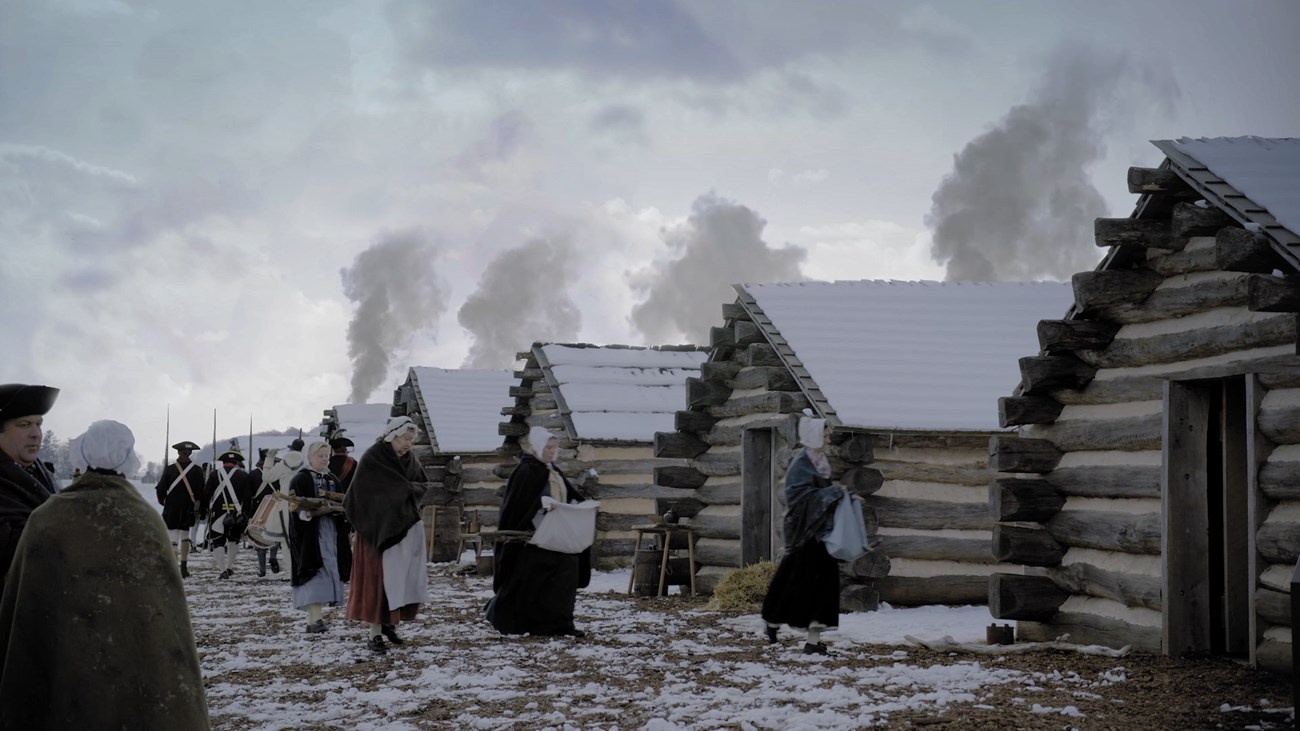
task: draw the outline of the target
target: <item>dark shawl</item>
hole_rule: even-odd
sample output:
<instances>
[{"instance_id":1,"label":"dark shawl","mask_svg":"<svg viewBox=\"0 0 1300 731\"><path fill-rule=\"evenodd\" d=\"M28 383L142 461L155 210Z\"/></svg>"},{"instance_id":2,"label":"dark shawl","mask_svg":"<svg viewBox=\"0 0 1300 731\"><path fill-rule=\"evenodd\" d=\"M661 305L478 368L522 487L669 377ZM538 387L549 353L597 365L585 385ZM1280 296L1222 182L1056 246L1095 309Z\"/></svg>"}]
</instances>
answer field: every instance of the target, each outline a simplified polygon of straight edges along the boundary
<instances>
[{"instance_id":1,"label":"dark shawl","mask_svg":"<svg viewBox=\"0 0 1300 731\"><path fill-rule=\"evenodd\" d=\"M346 516L359 537L380 552L400 542L410 528L420 519L419 506L420 491L411 483L424 481L423 471L411 451L399 459L390 443L380 440L367 449L358 464L354 481L344 500Z\"/></svg>"},{"instance_id":2,"label":"dark shawl","mask_svg":"<svg viewBox=\"0 0 1300 731\"><path fill-rule=\"evenodd\" d=\"M533 456L525 453L508 480L498 516L498 530L534 531L533 518L541 508L541 497L549 494L549 467ZM497 544L494 550L498 568L494 576L494 590L499 590L513 568L515 558L525 544L515 542ZM591 563L591 552L589 547L579 555L580 586L585 587L590 583ZM556 468L566 487L566 502L584 502L587 498L575 489L564 474Z\"/></svg>"},{"instance_id":3,"label":"dark shawl","mask_svg":"<svg viewBox=\"0 0 1300 731\"><path fill-rule=\"evenodd\" d=\"M291 511L288 529L288 543L292 558L291 586L300 586L312 579L324 566L319 543L319 520L333 520L336 531L336 548L339 574L344 582L349 580L352 560L347 521L341 514L332 514L304 520L299 517L298 510ZM304 497L319 497L321 490L339 492L337 481L333 473L320 474L304 468L294 475L289 487L292 494Z\"/></svg>"},{"instance_id":4,"label":"dark shawl","mask_svg":"<svg viewBox=\"0 0 1300 731\"><path fill-rule=\"evenodd\" d=\"M156 512L129 482L117 476L91 472L33 512L17 548L0 608L0 728L29 729L111 728L208 730L209 726L202 678L182 582L164 525Z\"/></svg>"},{"instance_id":5,"label":"dark shawl","mask_svg":"<svg viewBox=\"0 0 1300 731\"><path fill-rule=\"evenodd\" d=\"M21 535L32 511L57 492L56 480L39 461L28 468L24 468L0 451L0 590L3 590L3 573L9 567Z\"/></svg>"},{"instance_id":6,"label":"dark shawl","mask_svg":"<svg viewBox=\"0 0 1300 731\"><path fill-rule=\"evenodd\" d=\"M783 522L783 533L787 553L811 540L821 540L832 527L835 509L839 500L844 496L843 490L818 473L805 448L792 460L786 472L784 494L786 506Z\"/></svg>"}]
</instances>

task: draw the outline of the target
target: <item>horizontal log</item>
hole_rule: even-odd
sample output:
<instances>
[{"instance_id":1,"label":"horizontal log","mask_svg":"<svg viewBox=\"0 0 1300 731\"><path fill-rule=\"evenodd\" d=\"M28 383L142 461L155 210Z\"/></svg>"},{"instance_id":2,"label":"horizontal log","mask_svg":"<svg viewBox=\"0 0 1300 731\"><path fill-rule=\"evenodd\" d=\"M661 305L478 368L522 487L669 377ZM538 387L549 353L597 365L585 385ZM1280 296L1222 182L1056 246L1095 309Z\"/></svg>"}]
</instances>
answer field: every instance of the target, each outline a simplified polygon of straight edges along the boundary
<instances>
[{"instance_id":1,"label":"horizontal log","mask_svg":"<svg viewBox=\"0 0 1300 731\"><path fill-rule=\"evenodd\" d=\"M801 394L788 392L767 392L752 395L730 398L724 404L707 406L707 413L719 418L727 418L758 413L779 413L784 414L797 413L810 406L807 398Z\"/></svg>"},{"instance_id":2,"label":"horizontal log","mask_svg":"<svg viewBox=\"0 0 1300 731\"><path fill-rule=\"evenodd\" d=\"M1280 315L1236 324L1213 326L1136 338L1117 339L1102 351L1080 351L1075 354L1079 359L1096 368L1125 368L1192 360L1211 357L1235 350L1270 347L1292 343L1295 338L1294 320L1284 315Z\"/></svg>"},{"instance_id":3,"label":"horizontal log","mask_svg":"<svg viewBox=\"0 0 1300 731\"><path fill-rule=\"evenodd\" d=\"M757 366L779 366L783 364L775 348L767 343L755 343L746 347L740 359L741 364L748 367Z\"/></svg>"},{"instance_id":4,"label":"horizontal log","mask_svg":"<svg viewBox=\"0 0 1300 731\"><path fill-rule=\"evenodd\" d=\"M987 448L989 435L978 433L961 433L951 434L931 433L885 432L873 435L873 447L882 453L880 458L887 458L884 453L896 449L930 449L983 451Z\"/></svg>"},{"instance_id":5,"label":"horizontal log","mask_svg":"<svg viewBox=\"0 0 1300 731\"><path fill-rule=\"evenodd\" d=\"M661 516L670 511L680 518L689 518L693 517L706 507L706 503L694 497L685 498L665 498L656 500L655 514Z\"/></svg>"},{"instance_id":6,"label":"horizontal log","mask_svg":"<svg viewBox=\"0 0 1300 731\"><path fill-rule=\"evenodd\" d=\"M724 303L721 308L723 321L731 321L739 319L749 320L750 318L743 305L738 302L732 303Z\"/></svg>"},{"instance_id":7,"label":"horizontal log","mask_svg":"<svg viewBox=\"0 0 1300 731\"><path fill-rule=\"evenodd\" d=\"M533 397L534 391L532 387L520 386L511 386L508 390L508 395L512 397L525 399Z\"/></svg>"},{"instance_id":8,"label":"horizontal log","mask_svg":"<svg viewBox=\"0 0 1300 731\"><path fill-rule=\"evenodd\" d=\"M700 377L705 380L716 381L728 381L734 378L741 369L740 365L732 361L710 361L701 364L700 373Z\"/></svg>"},{"instance_id":9,"label":"horizontal log","mask_svg":"<svg viewBox=\"0 0 1300 731\"><path fill-rule=\"evenodd\" d=\"M1077 309L1085 312L1099 308L1121 305L1133 306L1141 303L1149 297L1160 283L1164 281L1164 277L1151 270L1104 270L1075 273L1071 279Z\"/></svg>"},{"instance_id":10,"label":"horizontal log","mask_svg":"<svg viewBox=\"0 0 1300 731\"><path fill-rule=\"evenodd\" d=\"M709 344L711 349L723 349L735 346L735 334L732 328L715 326L710 328L709 335Z\"/></svg>"},{"instance_id":11,"label":"horizontal log","mask_svg":"<svg viewBox=\"0 0 1300 731\"><path fill-rule=\"evenodd\" d=\"M532 414L532 410L528 403L526 402L513 406L501 407L499 414L502 416L519 416L526 417Z\"/></svg>"},{"instance_id":12,"label":"horizontal log","mask_svg":"<svg viewBox=\"0 0 1300 731\"><path fill-rule=\"evenodd\" d=\"M687 489L695 489L704 485L708 477L693 467L667 466L669 467L654 467L654 482L659 486Z\"/></svg>"},{"instance_id":13,"label":"horizontal log","mask_svg":"<svg viewBox=\"0 0 1300 731\"><path fill-rule=\"evenodd\" d=\"M1031 424L1047 424L1055 421L1063 409L1064 405L1049 396L1041 395L1015 397L999 397L998 404L999 423L1002 428Z\"/></svg>"},{"instance_id":14,"label":"horizontal log","mask_svg":"<svg viewBox=\"0 0 1300 731\"><path fill-rule=\"evenodd\" d=\"M1217 263L1214 247L1195 247L1190 246L1180 251L1152 251L1146 263L1147 268L1165 277L1169 277L1193 273L1214 271L1222 269Z\"/></svg>"},{"instance_id":15,"label":"horizontal log","mask_svg":"<svg viewBox=\"0 0 1300 731\"><path fill-rule=\"evenodd\" d=\"M1122 324L1133 324L1173 319L1217 308L1247 306L1247 282L1246 275L1224 279L1213 279L1198 283L1194 286L1173 287L1157 290L1139 304L1121 303L1097 307L1091 312L1094 316Z\"/></svg>"},{"instance_id":16,"label":"horizontal log","mask_svg":"<svg viewBox=\"0 0 1300 731\"><path fill-rule=\"evenodd\" d=\"M1269 498L1275 500L1300 500L1300 462L1294 461L1282 461L1270 460L1261 466L1258 479L1261 491Z\"/></svg>"},{"instance_id":17,"label":"horizontal log","mask_svg":"<svg viewBox=\"0 0 1300 731\"><path fill-rule=\"evenodd\" d=\"M845 471L839 481L851 494L865 496L873 494L879 490L885 481L879 470L869 467L856 467Z\"/></svg>"},{"instance_id":18,"label":"horizontal log","mask_svg":"<svg viewBox=\"0 0 1300 731\"><path fill-rule=\"evenodd\" d=\"M1258 530L1256 536L1257 551L1267 562L1294 566L1300 554L1300 525L1292 523L1276 522L1265 522Z\"/></svg>"},{"instance_id":19,"label":"horizontal log","mask_svg":"<svg viewBox=\"0 0 1300 731\"><path fill-rule=\"evenodd\" d=\"M625 484L608 484L597 482L585 487L584 492L588 497L595 499L616 499L627 498L650 499L664 499L691 498L698 497L694 489L676 488L649 483Z\"/></svg>"},{"instance_id":20,"label":"horizontal log","mask_svg":"<svg viewBox=\"0 0 1300 731\"><path fill-rule=\"evenodd\" d=\"M893 558L958 561L972 563L990 564L998 561L993 557L991 537L963 538L917 535L881 535L881 543L875 548Z\"/></svg>"},{"instance_id":21,"label":"horizontal log","mask_svg":"<svg viewBox=\"0 0 1300 731\"><path fill-rule=\"evenodd\" d=\"M516 379L530 381L542 380L544 377L544 371L540 368L526 368L522 370L516 370L512 372L512 377Z\"/></svg>"},{"instance_id":22,"label":"horizontal log","mask_svg":"<svg viewBox=\"0 0 1300 731\"><path fill-rule=\"evenodd\" d=\"M595 567L601 570L613 570L631 567L635 545L635 539L598 537L592 548L592 560Z\"/></svg>"},{"instance_id":23,"label":"horizontal log","mask_svg":"<svg viewBox=\"0 0 1300 731\"><path fill-rule=\"evenodd\" d=\"M989 437L989 469L993 472L1016 473L1044 473L1052 471L1060 461L1063 454L1053 443L1042 439L1032 439L1001 435Z\"/></svg>"},{"instance_id":24,"label":"horizontal log","mask_svg":"<svg viewBox=\"0 0 1300 731\"><path fill-rule=\"evenodd\" d=\"M1139 451L1159 449L1162 443L1162 413L1152 413L1147 415L1110 418L1057 420L1054 424L1036 426L1033 433L1035 437L1048 440L1064 452L1106 450Z\"/></svg>"},{"instance_id":25,"label":"horizontal log","mask_svg":"<svg viewBox=\"0 0 1300 731\"><path fill-rule=\"evenodd\" d=\"M1293 313L1300 312L1300 286L1292 280L1268 274L1250 274L1247 278L1247 306L1249 310L1257 312L1280 312Z\"/></svg>"},{"instance_id":26,"label":"horizontal log","mask_svg":"<svg viewBox=\"0 0 1300 731\"><path fill-rule=\"evenodd\" d=\"M1145 248L1178 249L1185 245L1185 240L1179 241L1171 232L1169 221L1156 219L1112 218L1095 218L1094 223L1094 241L1098 247L1125 246Z\"/></svg>"},{"instance_id":27,"label":"horizontal log","mask_svg":"<svg viewBox=\"0 0 1300 731\"><path fill-rule=\"evenodd\" d=\"M826 451L831 455L852 463L865 463L873 460L872 438L867 434L858 432L852 432L842 436L835 438Z\"/></svg>"},{"instance_id":28,"label":"horizontal log","mask_svg":"<svg viewBox=\"0 0 1300 731\"><path fill-rule=\"evenodd\" d=\"M756 343L765 341L763 333L760 327L752 321L746 321L742 320L734 322L733 329L733 342L738 346L745 346Z\"/></svg>"},{"instance_id":29,"label":"horizontal log","mask_svg":"<svg viewBox=\"0 0 1300 731\"><path fill-rule=\"evenodd\" d=\"M703 438L709 444L715 446L723 445L728 446L740 445L745 431L751 429L775 429L788 439L792 437L797 427L797 417L792 414L774 414L770 416L746 420L742 423L717 423Z\"/></svg>"},{"instance_id":30,"label":"horizontal log","mask_svg":"<svg viewBox=\"0 0 1300 731\"><path fill-rule=\"evenodd\" d=\"M885 497L870 494L864 498L865 505L875 510L880 526L929 530L951 529L974 530L991 528L993 524L986 503L965 503Z\"/></svg>"},{"instance_id":31,"label":"horizontal log","mask_svg":"<svg viewBox=\"0 0 1300 731\"><path fill-rule=\"evenodd\" d=\"M1284 265L1284 258L1262 233L1234 227L1222 229L1215 234L1215 243L1214 252L1216 265L1224 271L1268 274Z\"/></svg>"},{"instance_id":32,"label":"horizontal log","mask_svg":"<svg viewBox=\"0 0 1300 731\"><path fill-rule=\"evenodd\" d=\"M688 408L693 409L716 406L725 403L729 398L732 392L723 382L715 380L708 380L697 377L686 377L686 399Z\"/></svg>"},{"instance_id":33,"label":"horizontal log","mask_svg":"<svg viewBox=\"0 0 1300 731\"><path fill-rule=\"evenodd\" d=\"M1201 380L1226 378L1251 373L1257 374L1262 385L1270 389L1300 386L1300 370L1292 353L1252 359L1245 358L1231 362L1205 366L1171 367L1158 374L1094 380L1083 392L1062 390L1051 391L1051 395L1066 405L1093 405L1158 400L1162 398L1164 382L1168 380Z\"/></svg>"},{"instance_id":34,"label":"horizontal log","mask_svg":"<svg viewBox=\"0 0 1300 731\"><path fill-rule=\"evenodd\" d=\"M709 444L692 434L685 432L658 432L654 435L653 452L655 457L664 458L693 458L708 450Z\"/></svg>"},{"instance_id":35,"label":"horizontal log","mask_svg":"<svg viewBox=\"0 0 1300 731\"><path fill-rule=\"evenodd\" d=\"M1130 607L1141 607L1163 611L1161 577L1131 574L1106 570L1087 563L1061 564L1048 570L1048 576L1062 589L1073 594L1111 599Z\"/></svg>"},{"instance_id":36,"label":"horizontal log","mask_svg":"<svg viewBox=\"0 0 1300 731\"><path fill-rule=\"evenodd\" d=\"M840 611L849 613L860 612L873 612L879 609L881 600L873 582L866 584L853 584L843 587L840 596Z\"/></svg>"},{"instance_id":37,"label":"horizontal log","mask_svg":"<svg viewBox=\"0 0 1300 731\"><path fill-rule=\"evenodd\" d=\"M1122 620L1100 615L1077 612L1059 611L1049 623L1022 621L1017 625L1017 637L1018 641L1045 642L1056 640L1062 635L1069 635L1069 642L1080 644L1096 644L1118 649L1130 645L1134 651L1156 654L1161 653L1162 633L1160 626L1151 627L1131 624Z\"/></svg>"},{"instance_id":38,"label":"horizontal log","mask_svg":"<svg viewBox=\"0 0 1300 731\"><path fill-rule=\"evenodd\" d=\"M1291 599L1288 593L1274 590L1263 587L1256 587L1255 601L1256 611L1259 617L1273 625L1292 627L1291 613Z\"/></svg>"},{"instance_id":39,"label":"horizontal log","mask_svg":"<svg viewBox=\"0 0 1300 731\"><path fill-rule=\"evenodd\" d=\"M1288 675L1292 674L1293 656L1293 648L1291 643L1269 639L1265 639L1258 645L1255 653L1257 666L1264 670L1281 675Z\"/></svg>"},{"instance_id":40,"label":"horizontal log","mask_svg":"<svg viewBox=\"0 0 1300 731\"><path fill-rule=\"evenodd\" d=\"M702 474L711 477L720 477L737 476L741 474L741 459L739 453L720 453L708 452L692 461L692 466Z\"/></svg>"},{"instance_id":41,"label":"horizontal log","mask_svg":"<svg viewBox=\"0 0 1300 731\"><path fill-rule=\"evenodd\" d=\"M994 557L999 561L1030 566L1054 566L1059 564L1066 550L1040 523L996 523L993 527L991 544Z\"/></svg>"},{"instance_id":42,"label":"horizontal log","mask_svg":"<svg viewBox=\"0 0 1300 731\"><path fill-rule=\"evenodd\" d=\"M717 417L712 416L701 410L678 410L674 416L674 429L683 432L691 432L699 434L707 433L718 421Z\"/></svg>"},{"instance_id":43,"label":"horizontal log","mask_svg":"<svg viewBox=\"0 0 1300 731\"><path fill-rule=\"evenodd\" d=\"M998 619L1046 621L1052 618L1068 597L1068 593L1060 588L1048 577L1000 573L996 573L987 577L988 606L991 616Z\"/></svg>"},{"instance_id":44,"label":"horizontal log","mask_svg":"<svg viewBox=\"0 0 1300 731\"><path fill-rule=\"evenodd\" d=\"M1040 348L1048 352L1081 350L1100 350L1112 341L1120 326L1110 322L1096 320L1070 319L1068 320L1040 320L1037 326L1037 332Z\"/></svg>"},{"instance_id":45,"label":"horizontal log","mask_svg":"<svg viewBox=\"0 0 1300 731\"><path fill-rule=\"evenodd\" d=\"M1258 418L1259 431L1274 443L1279 444L1295 444L1300 443L1300 404L1288 404L1284 405L1270 405L1260 411Z\"/></svg>"},{"instance_id":46,"label":"horizontal log","mask_svg":"<svg viewBox=\"0 0 1300 731\"><path fill-rule=\"evenodd\" d=\"M696 545L696 557L698 562L705 565L740 568L742 559L741 546L740 540L708 539L698 539Z\"/></svg>"},{"instance_id":47,"label":"horizontal log","mask_svg":"<svg viewBox=\"0 0 1300 731\"><path fill-rule=\"evenodd\" d=\"M687 524L695 531L697 539L702 538L727 539L740 540L741 520L739 516L726 516L698 514L682 522Z\"/></svg>"},{"instance_id":48,"label":"horizontal log","mask_svg":"<svg viewBox=\"0 0 1300 731\"><path fill-rule=\"evenodd\" d=\"M1127 175L1128 192L1136 194L1197 195L1190 185L1175 173L1172 169L1159 168L1129 167Z\"/></svg>"},{"instance_id":49,"label":"horizontal log","mask_svg":"<svg viewBox=\"0 0 1300 731\"><path fill-rule=\"evenodd\" d=\"M983 575L963 576L944 575L932 577L910 577L888 576L878 580L875 585L881 600L895 606L951 605L955 606L984 605L988 602L987 577Z\"/></svg>"},{"instance_id":50,"label":"horizontal log","mask_svg":"<svg viewBox=\"0 0 1300 731\"><path fill-rule=\"evenodd\" d=\"M1235 220L1218 207L1212 206L1201 207L1188 202L1180 202L1174 205L1171 215L1170 229L1174 237L1190 237L1213 236L1221 229L1239 226Z\"/></svg>"},{"instance_id":51,"label":"horizontal log","mask_svg":"<svg viewBox=\"0 0 1300 731\"><path fill-rule=\"evenodd\" d=\"M759 388L771 391L799 391L798 381L790 371L780 366L756 366L740 369L731 380L732 388L745 390Z\"/></svg>"},{"instance_id":52,"label":"horizontal log","mask_svg":"<svg viewBox=\"0 0 1300 731\"><path fill-rule=\"evenodd\" d=\"M498 429L498 434L504 436L521 436L525 435L529 432L530 426L525 422L504 422L499 424Z\"/></svg>"},{"instance_id":53,"label":"horizontal log","mask_svg":"<svg viewBox=\"0 0 1300 731\"><path fill-rule=\"evenodd\" d=\"M1048 473L1044 476L1062 495L1084 497L1131 498L1160 497L1161 468L1157 465L1089 465L1067 468L1059 468Z\"/></svg>"},{"instance_id":54,"label":"horizontal log","mask_svg":"<svg viewBox=\"0 0 1300 731\"><path fill-rule=\"evenodd\" d=\"M1042 394L1058 389L1082 390L1095 376L1097 368L1086 363L1073 355L1022 356L1018 361L1022 380L1022 394L1027 395Z\"/></svg>"},{"instance_id":55,"label":"horizontal log","mask_svg":"<svg viewBox=\"0 0 1300 731\"><path fill-rule=\"evenodd\" d=\"M868 551L862 556L852 562L841 564L844 574L859 579L879 579L888 575L891 568L891 562L889 556L882 551L874 549Z\"/></svg>"},{"instance_id":56,"label":"horizontal log","mask_svg":"<svg viewBox=\"0 0 1300 731\"><path fill-rule=\"evenodd\" d=\"M990 476L985 456L980 452L977 461L965 464L944 464L895 460L877 460L870 463L870 467L880 472L884 480L896 480L968 486L979 486L987 484Z\"/></svg>"},{"instance_id":57,"label":"horizontal log","mask_svg":"<svg viewBox=\"0 0 1300 731\"><path fill-rule=\"evenodd\" d=\"M998 478L989 484L989 502L991 518L996 521L1011 522L1025 521L1032 522L1044 522L1061 510L1066 498L1047 479L1032 479Z\"/></svg>"},{"instance_id":58,"label":"horizontal log","mask_svg":"<svg viewBox=\"0 0 1300 731\"><path fill-rule=\"evenodd\" d=\"M596 526L598 531L617 532L631 531L634 526L649 524L653 517L649 514L633 514L611 513L603 511L597 511Z\"/></svg>"},{"instance_id":59,"label":"horizontal log","mask_svg":"<svg viewBox=\"0 0 1300 731\"><path fill-rule=\"evenodd\" d=\"M1155 513L1138 514L1103 511L1072 511L1061 511L1047 522L1046 527L1054 539L1062 545L1159 556L1161 535L1160 516Z\"/></svg>"}]
</instances>

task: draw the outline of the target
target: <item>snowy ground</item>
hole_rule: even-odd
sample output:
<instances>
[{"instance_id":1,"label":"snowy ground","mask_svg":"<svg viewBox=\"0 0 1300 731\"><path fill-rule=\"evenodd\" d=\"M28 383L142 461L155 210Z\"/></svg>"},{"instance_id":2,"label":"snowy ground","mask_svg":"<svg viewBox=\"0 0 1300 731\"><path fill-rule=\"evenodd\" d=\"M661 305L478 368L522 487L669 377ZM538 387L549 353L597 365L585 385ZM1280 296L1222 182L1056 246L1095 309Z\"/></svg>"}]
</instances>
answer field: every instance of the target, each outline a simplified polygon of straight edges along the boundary
<instances>
[{"instance_id":1,"label":"snowy ground","mask_svg":"<svg viewBox=\"0 0 1300 731\"><path fill-rule=\"evenodd\" d=\"M843 616L840 631L826 635L832 657L804 656L801 635L784 629L780 645L765 645L757 615L735 616L703 611L703 600L684 597L641 599L626 596L628 571L597 573L578 601L578 624L590 633L585 639L501 637L480 616L490 592L490 579L458 575L453 564L430 565L430 600L418 620L398 627L407 644L376 657L363 647L364 629L331 609L327 634L304 635L305 613L291 609L285 574L256 577L254 552L244 549L235 581L216 582L210 554L194 556L187 586L214 729L651 729L844 729L952 724L948 728L1281 728L1294 724L1287 686L1275 678L1228 663L1191 664L1150 657L1098 658L1058 652L999 658L934 652L905 643L904 635L980 643L991 620L985 607L896 609Z\"/></svg>"}]
</instances>

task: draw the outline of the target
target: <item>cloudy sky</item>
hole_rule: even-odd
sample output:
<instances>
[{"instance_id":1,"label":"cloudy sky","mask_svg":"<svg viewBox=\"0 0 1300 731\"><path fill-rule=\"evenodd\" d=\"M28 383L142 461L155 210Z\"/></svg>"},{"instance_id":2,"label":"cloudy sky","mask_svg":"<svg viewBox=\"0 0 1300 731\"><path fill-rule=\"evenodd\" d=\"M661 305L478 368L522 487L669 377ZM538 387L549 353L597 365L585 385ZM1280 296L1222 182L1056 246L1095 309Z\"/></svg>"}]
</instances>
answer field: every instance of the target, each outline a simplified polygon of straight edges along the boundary
<instances>
[{"instance_id":1,"label":"cloudy sky","mask_svg":"<svg viewBox=\"0 0 1300 731\"><path fill-rule=\"evenodd\" d=\"M1124 170L1161 160L1149 139L1230 135L1297 136L1300 5L1289 0L1096 2L608 2L335 2L329 1L0 0L0 334L5 352L0 381L43 382L64 390L47 424L65 438L99 418L117 418L135 429L145 459L161 458L168 406L173 438L210 439L214 407L223 433L315 424L324 408L351 401L387 401L409 366L510 367L513 352L541 339L633 344L695 341L718 316L731 282L806 279L1063 279L1099 260L1089 232L1092 217L1130 213Z\"/></svg>"}]
</instances>

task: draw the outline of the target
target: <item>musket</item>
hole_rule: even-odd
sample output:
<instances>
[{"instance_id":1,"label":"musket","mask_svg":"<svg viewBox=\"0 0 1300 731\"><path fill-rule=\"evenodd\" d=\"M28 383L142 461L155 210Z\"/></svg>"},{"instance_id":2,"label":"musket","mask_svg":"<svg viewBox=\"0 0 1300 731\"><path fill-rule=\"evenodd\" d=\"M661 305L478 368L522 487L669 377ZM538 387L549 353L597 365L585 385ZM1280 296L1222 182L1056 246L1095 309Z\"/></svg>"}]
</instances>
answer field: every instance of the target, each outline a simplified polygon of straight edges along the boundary
<instances>
[{"instance_id":1,"label":"musket","mask_svg":"<svg viewBox=\"0 0 1300 731\"><path fill-rule=\"evenodd\" d=\"M214 408L213 420L212 451L211 469L213 470L217 469L217 420L217 409Z\"/></svg>"},{"instance_id":2,"label":"musket","mask_svg":"<svg viewBox=\"0 0 1300 731\"><path fill-rule=\"evenodd\" d=\"M248 453L246 456L246 464L253 466L256 466L256 454L253 443L253 418L250 412L249 433L249 438Z\"/></svg>"},{"instance_id":3,"label":"musket","mask_svg":"<svg viewBox=\"0 0 1300 731\"><path fill-rule=\"evenodd\" d=\"M307 497L289 494L279 491L275 491L271 494L277 499L287 501L293 510L316 510L324 508L334 512L344 513L341 493L326 492L326 496L338 496L336 500L329 497Z\"/></svg>"},{"instance_id":4,"label":"musket","mask_svg":"<svg viewBox=\"0 0 1300 731\"><path fill-rule=\"evenodd\" d=\"M167 467L170 453L170 440L169 436L170 422L170 406L168 402L167 408L166 429L165 434L164 457L161 463L161 466L163 470Z\"/></svg>"}]
</instances>

